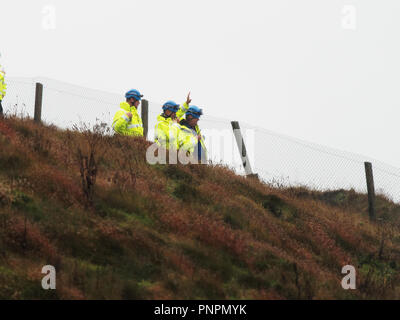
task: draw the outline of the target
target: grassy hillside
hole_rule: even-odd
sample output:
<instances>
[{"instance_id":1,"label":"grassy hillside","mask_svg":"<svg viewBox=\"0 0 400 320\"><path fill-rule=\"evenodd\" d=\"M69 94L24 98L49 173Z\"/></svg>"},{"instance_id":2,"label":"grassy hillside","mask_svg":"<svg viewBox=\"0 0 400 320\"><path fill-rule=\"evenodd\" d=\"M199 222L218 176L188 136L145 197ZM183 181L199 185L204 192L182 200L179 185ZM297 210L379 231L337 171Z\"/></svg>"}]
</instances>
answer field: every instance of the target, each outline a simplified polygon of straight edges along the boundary
<instances>
[{"instance_id":1,"label":"grassy hillside","mask_svg":"<svg viewBox=\"0 0 400 320\"><path fill-rule=\"evenodd\" d=\"M0 121L0 298L5 299L271 299L311 299L400 298L400 238L398 215L400 207L383 198L378 198L379 220L372 225L368 220L366 196L349 191L315 192L302 188L276 189L252 179L237 176L230 169L219 166L148 165L145 160L145 150L149 143L141 139L103 136L105 128L98 127L92 130L61 131L54 127L38 126L30 120L8 118ZM342 290L341 285L341 269L346 263L357 267L357 290ZM44 291L41 287L42 265L55 265L57 272L57 290Z\"/></svg>"}]
</instances>

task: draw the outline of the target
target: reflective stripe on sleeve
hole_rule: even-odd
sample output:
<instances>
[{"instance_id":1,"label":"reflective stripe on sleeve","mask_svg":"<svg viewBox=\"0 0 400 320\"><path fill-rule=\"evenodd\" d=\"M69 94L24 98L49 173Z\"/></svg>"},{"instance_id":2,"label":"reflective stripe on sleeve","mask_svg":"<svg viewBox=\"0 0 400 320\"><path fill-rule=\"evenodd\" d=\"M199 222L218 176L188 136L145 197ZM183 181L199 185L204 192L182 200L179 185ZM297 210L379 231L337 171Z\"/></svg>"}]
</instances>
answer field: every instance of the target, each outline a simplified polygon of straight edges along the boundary
<instances>
[{"instance_id":1,"label":"reflective stripe on sleeve","mask_svg":"<svg viewBox=\"0 0 400 320\"><path fill-rule=\"evenodd\" d=\"M129 129L135 128L142 127L142 124L133 124L126 127Z\"/></svg>"}]
</instances>

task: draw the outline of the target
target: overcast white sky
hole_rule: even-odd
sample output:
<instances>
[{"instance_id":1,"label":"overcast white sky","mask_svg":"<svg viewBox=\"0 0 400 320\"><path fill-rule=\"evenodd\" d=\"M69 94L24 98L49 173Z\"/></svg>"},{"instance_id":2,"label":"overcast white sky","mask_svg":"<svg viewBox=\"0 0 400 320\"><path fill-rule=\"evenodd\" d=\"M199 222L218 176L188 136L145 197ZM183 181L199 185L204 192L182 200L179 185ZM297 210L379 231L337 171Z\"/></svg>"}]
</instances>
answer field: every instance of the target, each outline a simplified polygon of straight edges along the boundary
<instances>
[{"instance_id":1,"label":"overcast white sky","mask_svg":"<svg viewBox=\"0 0 400 320\"><path fill-rule=\"evenodd\" d=\"M122 94L129 88L138 88L149 101L161 102L172 99L182 103L188 90L192 91L193 103L204 107L206 112L212 115L255 124L271 130L325 145L370 156L400 167L399 129L400 81L400 0L327 0L240 0L201 0L82 1L0 0L0 51L3 57L1 61L9 76L44 76L84 86ZM49 5L55 8L55 29L47 30L42 26L48 22L49 12L44 8ZM356 9L356 16L343 9L350 5Z\"/></svg>"}]
</instances>

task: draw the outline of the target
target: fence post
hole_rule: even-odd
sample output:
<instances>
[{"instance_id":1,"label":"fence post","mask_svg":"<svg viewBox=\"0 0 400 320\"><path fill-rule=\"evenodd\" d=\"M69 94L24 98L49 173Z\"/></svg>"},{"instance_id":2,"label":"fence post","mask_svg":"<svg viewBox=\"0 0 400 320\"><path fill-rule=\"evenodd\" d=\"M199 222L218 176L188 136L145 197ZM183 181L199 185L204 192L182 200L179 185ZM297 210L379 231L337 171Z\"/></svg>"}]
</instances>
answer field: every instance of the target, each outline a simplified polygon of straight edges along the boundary
<instances>
[{"instance_id":1,"label":"fence post","mask_svg":"<svg viewBox=\"0 0 400 320\"><path fill-rule=\"evenodd\" d=\"M35 102L34 117L34 121L38 123L41 123L42 102L43 92L43 85L40 83L36 83Z\"/></svg>"},{"instance_id":2,"label":"fence post","mask_svg":"<svg viewBox=\"0 0 400 320\"><path fill-rule=\"evenodd\" d=\"M372 222L376 219L375 210L375 192L373 175L372 164L369 162L365 162L365 168L367 184L368 195L369 211L369 217Z\"/></svg>"},{"instance_id":3,"label":"fence post","mask_svg":"<svg viewBox=\"0 0 400 320\"><path fill-rule=\"evenodd\" d=\"M148 105L149 105L147 100L143 99L141 102L141 117L143 122L143 126L144 136L147 140L148 128Z\"/></svg>"},{"instance_id":4,"label":"fence post","mask_svg":"<svg viewBox=\"0 0 400 320\"><path fill-rule=\"evenodd\" d=\"M239 151L240 157L241 157L243 166L247 177L251 177L258 178L258 174L253 174L251 166L246 149L243 137L241 133L239 122L235 121L232 121L231 123L234 135L235 136Z\"/></svg>"}]
</instances>

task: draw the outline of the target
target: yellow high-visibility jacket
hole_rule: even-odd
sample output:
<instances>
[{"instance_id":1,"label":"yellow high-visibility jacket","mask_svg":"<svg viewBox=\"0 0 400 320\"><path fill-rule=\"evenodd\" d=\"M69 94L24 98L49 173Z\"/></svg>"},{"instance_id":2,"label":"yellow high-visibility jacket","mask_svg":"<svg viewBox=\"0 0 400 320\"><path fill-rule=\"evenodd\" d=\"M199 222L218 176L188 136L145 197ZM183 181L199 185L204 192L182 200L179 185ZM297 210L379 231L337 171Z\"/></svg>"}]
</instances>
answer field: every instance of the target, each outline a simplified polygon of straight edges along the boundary
<instances>
[{"instance_id":1,"label":"yellow high-visibility jacket","mask_svg":"<svg viewBox=\"0 0 400 320\"><path fill-rule=\"evenodd\" d=\"M0 100L4 100L3 99L6 94L7 85L6 84L4 78L4 73L2 72L0 72Z\"/></svg>"},{"instance_id":2,"label":"yellow high-visibility jacket","mask_svg":"<svg viewBox=\"0 0 400 320\"><path fill-rule=\"evenodd\" d=\"M205 146L204 139L198 126L194 128L190 128L187 124L184 118L180 123L179 128L180 128L179 132L178 137L179 150L184 150L190 154L198 156L198 161L202 160L203 161L207 161L207 150ZM198 135L202 136L200 140L197 139Z\"/></svg>"},{"instance_id":3,"label":"yellow high-visibility jacket","mask_svg":"<svg viewBox=\"0 0 400 320\"><path fill-rule=\"evenodd\" d=\"M168 149L173 146L177 151L179 147L178 142L178 134L180 129L179 124L173 121L170 117L166 118L162 115L157 116L157 123L155 127L155 141L158 145Z\"/></svg>"},{"instance_id":4,"label":"yellow high-visibility jacket","mask_svg":"<svg viewBox=\"0 0 400 320\"><path fill-rule=\"evenodd\" d=\"M120 105L120 110L117 111L114 117L112 126L115 132L122 135L133 136L143 136L143 125L142 120L139 115L136 108L133 105L132 107L126 102L122 102ZM132 118L130 120L127 115L128 111L132 114Z\"/></svg>"},{"instance_id":5,"label":"yellow high-visibility jacket","mask_svg":"<svg viewBox=\"0 0 400 320\"><path fill-rule=\"evenodd\" d=\"M195 141L194 138L189 138L188 135L194 135L193 130L187 127L185 128L187 129L182 130L182 125L181 128L180 132L182 132L180 135L179 142L180 146L179 147L184 149L192 154L193 153L198 141L196 137ZM204 139L204 138L201 133L201 131L198 125L197 124L195 128L196 135L201 135L200 145L202 149L202 154L201 156L206 158L207 160L207 150L205 146ZM189 109L189 105L185 102L184 103L180 105L180 108L176 114L177 118L181 121L185 119L185 115L188 109Z\"/></svg>"}]
</instances>

